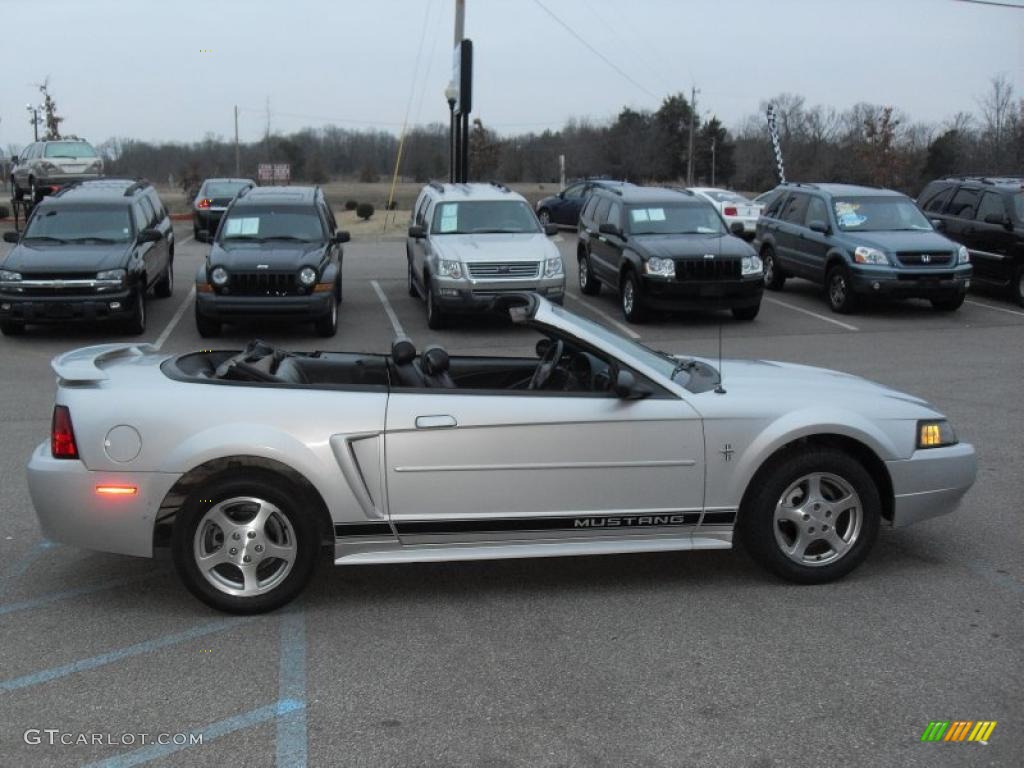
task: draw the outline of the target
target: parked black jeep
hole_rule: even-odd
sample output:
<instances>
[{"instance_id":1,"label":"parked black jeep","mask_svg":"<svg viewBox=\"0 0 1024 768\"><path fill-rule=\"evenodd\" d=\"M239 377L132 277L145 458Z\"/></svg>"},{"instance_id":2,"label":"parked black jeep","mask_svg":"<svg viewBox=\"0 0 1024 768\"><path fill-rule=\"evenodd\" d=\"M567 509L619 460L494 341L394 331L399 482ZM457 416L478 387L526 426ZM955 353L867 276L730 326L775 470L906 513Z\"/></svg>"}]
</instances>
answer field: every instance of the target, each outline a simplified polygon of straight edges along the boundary
<instances>
[{"instance_id":1,"label":"parked black jeep","mask_svg":"<svg viewBox=\"0 0 1024 768\"><path fill-rule=\"evenodd\" d=\"M1004 290L1020 305L1024 307L1024 178L955 177L930 182L918 197L918 203L929 217L941 223L942 231L951 239L965 246L970 251L974 281Z\"/></svg>"},{"instance_id":2,"label":"parked black jeep","mask_svg":"<svg viewBox=\"0 0 1024 768\"><path fill-rule=\"evenodd\" d=\"M579 283L582 293L596 296L604 284L618 291L623 314L629 322L642 322L649 309L672 310L701 310L730 309L737 319L750 321L758 314L763 291L762 263L752 247L740 238L743 226L739 221L731 231L713 204L689 191L626 185L619 187L593 189L579 220L577 253Z\"/></svg>"},{"instance_id":3,"label":"parked black jeep","mask_svg":"<svg viewBox=\"0 0 1024 768\"><path fill-rule=\"evenodd\" d=\"M329 337L335 335L342 293L342 243L349 241L349 232L337 231L335 219L319 187L259 187L240 191L226 210L209 255L197 272L195 318L198 332L205 337L218 335L223 323L238 319L271 316L300 321L312 321L319 335Z\"/></svg>"}]
</instances>

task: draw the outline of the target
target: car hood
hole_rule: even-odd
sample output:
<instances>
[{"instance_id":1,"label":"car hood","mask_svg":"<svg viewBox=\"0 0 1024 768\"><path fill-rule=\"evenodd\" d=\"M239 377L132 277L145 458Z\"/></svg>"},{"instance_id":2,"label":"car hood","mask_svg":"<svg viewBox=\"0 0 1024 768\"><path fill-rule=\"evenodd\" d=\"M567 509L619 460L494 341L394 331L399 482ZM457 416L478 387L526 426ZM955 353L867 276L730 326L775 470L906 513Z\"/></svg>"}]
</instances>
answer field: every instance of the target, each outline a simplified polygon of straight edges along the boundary
<instances>
[{"instance_id":1,"label":"car hood","mask_svg":"<svg viewBox=\"0 0 1024 768\"><path fill-rule=\"evenodd\" d=\"M863 233L848 232L843 234L857 245L862 245L889 252L934 250L938 252L949 252L957 249L958 245L936 231L914 231L867 232Z\"/></svg>"},{"instance_id":2,"label":"car hood","mask_svg":"<svg viewBox=\"0 0 1024 768\"><path fill-rule=\"evenodd\" d=\"M464 262L497 261L507 262L520 261L538 261L559 256L558 247L543 233L509 234L493 234L441 235L432 238L432 246L442 258Z\"/></svg>"},{"instance_id":3,"label":"car hood","mask_svg":"<svg viewBox=\"0 0 1024 768\"><path fill-rule=\"evenodd\" d=\"M290 271L305 266L319 266L327 246L323 243L238 243L225 246L218 243L214 245L208 258L211 267L221 266L229 270L254 270L261 268L277 271Z\"/></svg>"},{"instance_id":4,"label":"car hood","mask_svg":"<svg viewBox=\"0 0 1024 768\"><path fill-rule=\"evenodd\" d=\"M677 258L698 257L702 258L706 254L712 254L718 257L741 257L754 255L755 251L748 243L732 235L719 236L697 235L633 235L629 242L651 256L663 258Z\"/></svg>"},{"instance_id":5,"label":"car hood","mask_svg":"<svg viewBox=\"0 0 1024 768\"><path fill-rule=\"evenodd\" d=\"M68 245L48 244L32 245L19 243L8 255L2 264L3 268L24 273L42 272L51 273L77 273L93 271L100 271L124 267L127 260L126 255L130 248L130 244L94 244Z\"/></svg>"}]
</instances>

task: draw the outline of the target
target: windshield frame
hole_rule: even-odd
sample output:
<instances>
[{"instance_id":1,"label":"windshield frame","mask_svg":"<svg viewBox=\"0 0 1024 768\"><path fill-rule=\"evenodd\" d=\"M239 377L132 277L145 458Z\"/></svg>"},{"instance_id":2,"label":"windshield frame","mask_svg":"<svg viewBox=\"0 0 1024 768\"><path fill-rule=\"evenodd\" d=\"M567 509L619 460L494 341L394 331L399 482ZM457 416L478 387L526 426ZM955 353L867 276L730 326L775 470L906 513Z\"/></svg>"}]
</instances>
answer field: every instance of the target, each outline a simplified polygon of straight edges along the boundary
<instances>
[{"instance_id":1,"label":"windshield frame","mask_svg":"<svg viewBox=\"0 0 1024 768\"><path fill-rule=\"evenodd\" d=\"M490 234L502 234L529 235L542 234L543 230L532 208L524 201L520 199L496 199L476 200L468 199L466 200L440 200L435 203L429 217L429 234L442 236L455 235ZM457 229L453 231L443 231L440 226L441 215L443 205L460 205L496 205L513 206L527 213L531 224L531 228L522 230L496 232L479 230L475 232Z\"/></svg>"},{"instance_id":2,"label":"windshield frame","mask_svg":"<svg viewBox=\"0 0 1024 768\"><path fill-rule=\"evenodd\" d=\"M846 233L873 233L896 232L935 232L934 226L925 214L911 198L900 195L857 195L855 196L833 196L830 201L829 211L839 231ZM842 215L837 207L843 204L856 204L861 202L875 204L882 203L892 205L908 206L917 213L923 226L917 227L902 227L862 228L858 226L849 227L842 224Z\"/></svg>"}]
</instances>

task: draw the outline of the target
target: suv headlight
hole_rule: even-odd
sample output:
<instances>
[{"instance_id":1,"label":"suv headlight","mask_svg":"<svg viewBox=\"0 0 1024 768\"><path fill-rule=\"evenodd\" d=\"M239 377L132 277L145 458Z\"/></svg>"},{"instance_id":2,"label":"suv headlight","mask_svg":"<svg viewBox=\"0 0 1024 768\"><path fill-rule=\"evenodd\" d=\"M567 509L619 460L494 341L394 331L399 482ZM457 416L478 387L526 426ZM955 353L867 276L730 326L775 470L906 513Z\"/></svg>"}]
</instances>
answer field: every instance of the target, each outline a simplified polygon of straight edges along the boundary
<instances>
[{"instance_id":1,"label":"suv headlight","mask_svg":"<svg viewBox=\"0 0 1024 768\"><path fill-rule=\"evenodd\" d=\"M860 246L855 248L854 253L854 261L859 264L880 265L889 266L890 262L887 256L880 250L873 248Z\"/></svg>"},{"instance_id":2,"label":"suv headlight","mask_svg":"<svg viewBox=\"0 0 1024 768\"><path fill-rule=\"evenodd\" d=\"M126 277L126 270L122 269L115 269L111 270L103 271L97 273L96 278L98 280L114 280L123 283Z\"/></svg>"},{"instance_id":3,"label":"suv headlight","mask_svg":"<svg viewBox=\"0 0 1024 768\"><path fill-rule=\"evenodd\" d=\"M222 267L215 267L210 273L210 281L216 286L221 287L227 284L229 277L228 272Z\"/></svg>"},{"instance_id":4,"label":"suv headlight","mask_svg":"<svg viewBox=\"0 0 1024 768\"><path fill-rule=\"evenodd\" d=\"M439 276L454 279L460 279L462 276L462 266L460 262L455 260L440 259L438 263L438 270Z\"/></svg>"},{"instance_id":5,"label":"suv headlight","mask_svg":"<svg viewBox=\"0 0 1024 768\"><path fill-rule=\"evenodd\" d=\"M544 276L547 277L555 277L563 275L563 266L561 256L555 256L547 259L545 263Z\"/></svg>"},{"instance_id":6,"label":"suv headlight","mask_svg":"<svg viewBox=\"0 0 1024 768\"><path fill-rule=\"evenodd\" d=\"M22 278L21 274L17 272L6 270L0 270L0 282L20 282Z\"/></svg>"},{"instance_id":7,"label":"suv headlight","mask_svg":"<svg viewBox=\"0 0 1024 768\"><path fill-rule=\"evenodd\" d=\"M957 264L965 264L970 263L970 255L968 249L964 246L960 246L958 250L957 259Z\"/></svg>"},{"instance_id":8,"label":"suv headlight","mask_svg":"<svg viewBox=\"0 0 1024 768\"><path fill-rule=\"evenodd\" d=\"M315 269L307 266L302 268L299 272L298 277L301 284L307 287L312 285L316 282L318 275Z\"/></svg>"},{"instance_id":9,"label":"suv headlight","mask_svg":"<svg viewBox=\"0 0 1024 768\"><path fill-rule=\"evenodd\" d=\"M646 261L644 268L645 274L663 277L675 277L675 264L674 260L668 258L652 257Z\"/></svg>"},{"instance_id":10,"label":"suv headlight","mask_svg":"<svg viewBox=\"0 0 1024 768\"><path fill-rule=\"evenodd\" d=\"M958 443L958 439L951 425L945 420L930 420L917 422L917 448L922 449L948 446Z\"/></svg>"},{"instance_id":11,"label":"suv headlight","mask_svg":"<svg viewBox=\"0 0 1024 768\"><path fill-rule=\"evenodd\" d=\"M763 269L763 265L759 256L755 254L754 255L743 257L742 262L742 275L757 275L762 273Z\"/></svg>"}]
</instances>

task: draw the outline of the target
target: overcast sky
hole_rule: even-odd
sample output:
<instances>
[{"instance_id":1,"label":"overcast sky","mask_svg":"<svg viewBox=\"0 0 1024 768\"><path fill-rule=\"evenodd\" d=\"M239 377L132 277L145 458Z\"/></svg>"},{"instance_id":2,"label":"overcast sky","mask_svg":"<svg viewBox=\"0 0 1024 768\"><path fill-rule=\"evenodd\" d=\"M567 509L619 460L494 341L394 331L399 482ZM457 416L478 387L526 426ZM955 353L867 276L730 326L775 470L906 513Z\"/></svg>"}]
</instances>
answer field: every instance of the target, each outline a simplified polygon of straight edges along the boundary
<instances>
[{"instance_id":1,"label":"overcast sky","mask_svg":"<svg viewBox=\"0 0 1024 768\"><path fill-rule=\"evenodd\" d=\"M626 105L651 109L668 93L698 87L700 113L715 112L730 128L758 108L759 102L785 90L805 95L807 101L845 108L859 101L896 105L917 121L940 122L957 111L977 111L977 100L995 74L1003 73L1024 96L1024 10L944 0L539 0L613 65L609 65L545 12L537 0L467 0L466 33L476 46L474 115L503 134L560 127L571 116L607 119ZM348 128L375 127L398 132L408 110L411 122L447 121L446 87L452 60L454 0L0 0L5 72L0 85L0 145L24 144L32 139L24 104L40 100L32 84L48 76L67 131L98 143L112 136L191 141L208 134L233 135L232 105L239 105L241 140L257 140L264 132L269 98L271 128L278 133L332 122Z\"/></svg>"}]
</instances>

